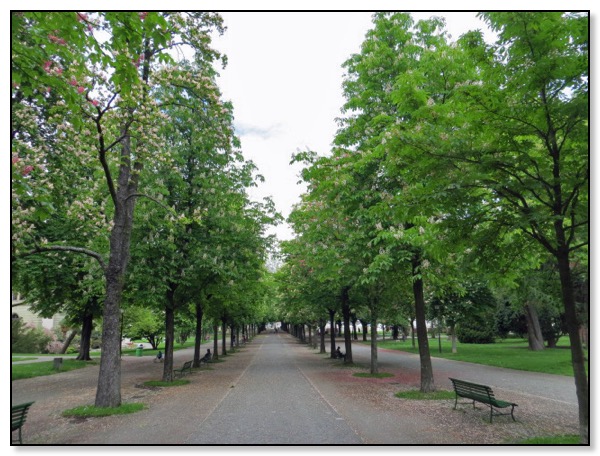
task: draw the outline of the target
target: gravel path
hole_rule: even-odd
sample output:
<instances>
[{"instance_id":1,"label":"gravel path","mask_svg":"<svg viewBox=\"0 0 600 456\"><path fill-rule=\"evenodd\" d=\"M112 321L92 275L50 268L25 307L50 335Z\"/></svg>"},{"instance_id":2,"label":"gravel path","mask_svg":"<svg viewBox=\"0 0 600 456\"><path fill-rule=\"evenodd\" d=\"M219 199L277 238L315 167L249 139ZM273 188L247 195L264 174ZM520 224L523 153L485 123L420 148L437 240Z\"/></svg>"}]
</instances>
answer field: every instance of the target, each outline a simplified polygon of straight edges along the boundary
<instances>
[{"instance_id":1,"label":"gravel path","mask_svg":"<svg viewBox=\"0 0 600 456\"><path fill-rule=\"evenodd\" d=\"M499 398L516 402L515 422L508 416L494 418L494 424L488 423L489 411L480 406L475 410L469 405L453 410L454 400L421 401L398 399L393 393L419 387L419 362L415 355L389 350L380 350L380 370L395 374L392 378L374 379L353 377L353 373L368 370L369 347L357 343L353 345L354 361L360 366L350 368L298 342L288 334L270 334L259 335L245 347L208 368L203 368L186 377L191 384L169 388L148 388L143 386L144 381L160 379L163 364L153 363L151 357L124 357L122 363L122 397L124 402L143 402L148 408L135 414L91 419L74 419L60 416L63 410L80 405L93 404L98 376L98 365L54 375L12 382L12 404L36 400L23 430L24 443L34 445L61 444L67 445L156 444L173 445L272 444L450 444L507 444L535 435L578 434L578 424L574 382L568 377L528 373L437 359L433 360L436 385L442 389L450 389L449 376L490 384ZM192 349L176 351L175 366L192 358Z\"/></svg>"},{"instance_id":2,"label":"gravel path","mask_svg":"<svg viewBox=\"0 0 600 456\"><path fill-rule=\"evenodd\" d=\"M252 359L230 392L219 404L217 408L198 428L185 443L197 444L361 444L361 440L336 411L301 372L296 365L298 347L292 339L273 334L260 338Z\"/></svg>"}]
</instances>

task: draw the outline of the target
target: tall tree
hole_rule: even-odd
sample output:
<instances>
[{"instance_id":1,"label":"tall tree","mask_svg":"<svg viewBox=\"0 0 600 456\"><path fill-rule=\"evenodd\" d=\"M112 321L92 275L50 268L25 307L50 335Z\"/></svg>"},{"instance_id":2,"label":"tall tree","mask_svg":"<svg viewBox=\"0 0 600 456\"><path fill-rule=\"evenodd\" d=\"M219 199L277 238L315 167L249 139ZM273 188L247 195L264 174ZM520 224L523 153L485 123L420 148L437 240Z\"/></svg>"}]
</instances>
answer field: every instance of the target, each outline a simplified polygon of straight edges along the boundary
<instances>
[{"instance_id":1,"label":"tall tree","mask_svg":"<svg viewBox=\"0 0 600 456\"><path fill-rule=\"evenodd\" d=\"M128 261L135 203L140 194L140 178L146 165L159 158L162 149L157 127L165 118L151 93L157 83L153 73L161 64L175 64L171 48L190 47L195 59L209 64L219 56L210 49L209 32L214 28L222 31L220 17L209 13L110 12L106 13L30 13L13 13L12 79L14 91L20 91L31 99L30 105L45 105L48 88L59 95L58 112L49 128L59 129L67 127L59 142L73 160L92 163L104 176L104 190L110 203L106 210L110 215L110 231L102 233L109 238L108 255L77 246L54 245L36 246L35 251L66 250L86 254L95 258L103 269L106 285L103 313L103 348L95 404L100 407L120 406L120 303ZM16 134L13 140L14 157L44 164L44 157L53 153L52 144L44 148L33 148L32 143ZM26 194L25 186L19 184L21 198Z\"/></svg>"},{"instance_id":2,"label":"tall tree","mask_svg":"<svg viewBox=\"0 0 600 456\"><path fill-rule=\"evenodd\" d=\"M569 332L579 406L582 441L588 441L589 414L588 387L573 290L572 265L579 251L587 249L589 163L588 154L588 16L576 13L515 13L486 13L481 15L498 35L498 43L487 45L478 31L465 34L453 48L432 46L420 61L431 63L399 78L392 95L411 121L388 127L391 143L404 145L395 162L410 169L411 193L419 204L426 206L436 201L444 207L442 222L447 225L453 223L454 229L469 229L482 240L487 236L501 236L508 240L518 229L555 257L560 275L562 297Z\"/></svg>"}]
</instances>

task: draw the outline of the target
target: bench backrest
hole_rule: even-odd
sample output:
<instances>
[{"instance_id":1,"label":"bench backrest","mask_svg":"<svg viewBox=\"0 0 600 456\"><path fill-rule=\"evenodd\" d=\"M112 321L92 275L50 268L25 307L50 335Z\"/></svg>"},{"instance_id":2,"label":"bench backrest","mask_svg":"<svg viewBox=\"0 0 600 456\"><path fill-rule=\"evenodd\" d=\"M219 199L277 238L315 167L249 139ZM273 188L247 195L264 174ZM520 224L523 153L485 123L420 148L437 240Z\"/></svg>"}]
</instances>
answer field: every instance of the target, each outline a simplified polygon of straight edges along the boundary
<instances>
[{"instance_id":1,"label":"bench backrest","mask_svg":"<svg viewBox=\"0 0 600 456\"><path fill-rule=\"evenodd\" d=\"M183 368L184 369L190 369L192 366L193 361L188 361L184 363Z\"/></svg>"},{"instance_id":2,"label":"bench backrest","mask_svg":"<svg viewBox=\"0 0 600 456\"><path fill-rule=\"evenodd\" d=\"M15 429L21 426L25 423L26 418L29 407L35 402L31 402L27 403L21 404L11 407L11 429Z\"/></svg>"},{"instance_id":3,"label":"bench backrest","mask_svg":"<svg viewBox=\"0 0 600 456\"><path fill-rule=\"evenodd\" d=\"M491 400L495 399L494 398L494 394L491 388L487 386L461 380L450 378L453 384L456 394L460 396L471 397L474 395L487 397Z\"/></svg>"}]
</instances>

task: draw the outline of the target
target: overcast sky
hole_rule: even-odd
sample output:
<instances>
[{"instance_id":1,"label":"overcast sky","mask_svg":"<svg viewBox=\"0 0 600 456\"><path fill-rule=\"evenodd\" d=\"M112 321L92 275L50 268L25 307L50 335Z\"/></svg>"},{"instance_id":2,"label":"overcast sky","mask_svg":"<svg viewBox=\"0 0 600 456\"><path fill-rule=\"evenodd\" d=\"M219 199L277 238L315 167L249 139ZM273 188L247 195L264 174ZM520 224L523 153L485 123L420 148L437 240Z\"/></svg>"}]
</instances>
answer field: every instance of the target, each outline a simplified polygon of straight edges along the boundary
<instances>
[{"instance_id":1,"label":"overcast sky","mask_svg":"<svg viewBox=\"0 0 600 456\"><path fill-rule=\"evenodd\" d=\"M282 215L287 218L294 203L298 202L304 187L297 184L300 165L289 166L292 154L298 150L310 149L322 154L329 152L337 127L335 119L341 115L340 109L345 101L342 95L343 62L358 51L367 31L372 25L371 12L223 12L223 16L227 30L223 36L215 39L214 46L228 56L228 65L219 79L224 98L233 102L236 131L241 140L244 156L255 163L266 181L250 193L256 199L271 196ZM415 20L437 15L446 17L449 31L455 39L468 30L486 28L474 13L462 12L445 13L412 13ZM280 240L292 238L291 230L285 224L274 230Z\"/></svg>"}]
</instances>

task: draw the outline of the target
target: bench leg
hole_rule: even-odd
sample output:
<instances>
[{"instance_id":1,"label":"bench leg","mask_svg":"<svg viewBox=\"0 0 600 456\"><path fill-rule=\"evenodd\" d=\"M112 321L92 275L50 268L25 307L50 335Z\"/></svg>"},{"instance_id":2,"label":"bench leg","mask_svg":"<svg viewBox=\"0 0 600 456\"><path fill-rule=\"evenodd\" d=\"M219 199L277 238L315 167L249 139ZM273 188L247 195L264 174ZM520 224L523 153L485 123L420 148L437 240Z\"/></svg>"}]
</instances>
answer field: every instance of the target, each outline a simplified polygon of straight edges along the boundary
<instances>
[{"instance_id":1,"label":"bench leg","mask_svg":"<svg viewBox=\"0 0 600 456\"><path fill-rule=\"evenodd\" d=\"M22 444L22 440L21 425L18 429L18 438L19 444ZM12 435L11 438L11 444L17 440L12 440Z\"/></svg>"}]
</instances>

